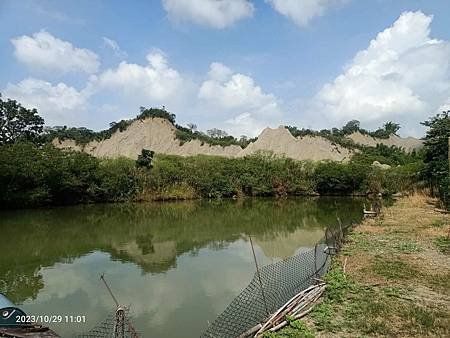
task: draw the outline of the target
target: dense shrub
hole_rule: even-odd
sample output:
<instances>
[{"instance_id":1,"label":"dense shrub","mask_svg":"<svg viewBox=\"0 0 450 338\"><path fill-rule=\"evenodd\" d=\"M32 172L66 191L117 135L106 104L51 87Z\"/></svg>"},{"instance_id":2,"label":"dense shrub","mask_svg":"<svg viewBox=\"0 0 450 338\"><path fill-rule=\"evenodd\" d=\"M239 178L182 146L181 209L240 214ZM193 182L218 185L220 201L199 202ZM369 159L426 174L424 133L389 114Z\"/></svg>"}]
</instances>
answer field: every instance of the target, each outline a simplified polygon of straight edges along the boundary
<instances>
[{"instance_id":1,"label":"dense shrub","mask_svg":"<svg viewBox=\"0 0 450 338\"><path fill-rule=\"evenodd\" d=\"M75 203L89 200L94 193L94 188L98 166L98 160L86 154L75 152L63 152L50 145L40 147L30 143L18 143L11 145L0 147L0 198L3 204L31 205L55 202L62 203Z\"/></svg>"},{"instance_id":2,"label":"dense shrub","mask_svg":"<svg viewBox=\"0 0 450 338\"><path fill-rule=\"evenodd\" d=\"M51 145L39 146L29 143L18 143L0 147L0 201L3 206L16 206L20 207L32 205L81 203L101 201L120 201L132 199L140 188L139 171L135 165L135 161L127 159L118 159L101 161L94 157L84 153L57 149Z\"/></svg>"},{"instance_id":3,"label":"dense shrub","mask_svg":"<svg viewBox=\"0 0 450 338\"><path fill-rule=\"evenodd\" d=\"M424 183L422 178L420 174L423 169L423 162L418 161L399 166L395 166L386 172L380 177L383 183L383 192L389 194L393 194L397 192L411 192L415 190L424 188Z\"/></svg>"},{"instance_id":4,"label":"dense shrub","mask_svg":"<svg viewBox=\"0 0 450 338\"><path fill-rule=\"evenodd\" d=\"M353 183L353 178L351 174L350 166L348 164L335 162L322 162L317 165L315 172L315 185L318 192L322 194L326 193L339 194L343 194L350 193L356 188Z\"/></svg>"},{"instance_id":5,"label":"dense shrub","mask_svg":"<svg viewBox=\"0 0 450 338\"><path fill-rule=\"evenodd\" d=\"M433 190L437 190L437 193L446 207L450 209L450 188L449 155L450 121L450 110L437 115L422 123L428 128L425 139L424 146L424 162L425 164L422 173L424 178L426 179Z\"/></svg>"},{"instance_id":6,"label":"dense shrub","mask_svg":"<svg viewBox=\"0 0 450 338\"><path fill-rule=\"evenodd\" d=\"M0 147L0 201L3 206L13 205L17 206L97 202L166 199L179 199L200 197L211 198L239 196L281 196L317 193L324 194L342 194L391 193L408 190L417 185L419 181L420 161L412 162L386 170L382 170L371 165L375 155L365 156L357 156L347 163L327 161L323 162L298 161L264 152L241 158L228 158L202 155L186 157L163 155L155 155L150 166L140 166L137 162L127 158L107 159L100 160L84 153L57 149L51 145L39 146L27 143L16 144Z\"/></svg>"},{"instance_id":7,"label":"dense shrub","mask_svg":"<svg viewBox=\"0 0 450 338\"><path fill-rule=\"evenodd\" d=\"M95 196L95 200L106 201L126 201L133 200L143 187L145 180L140 176L145 175L145 172L136 167L135 161L122 157L122 158L102 160L99 165L97 175L97 181L98 187Z\"/></svg>"}]
</instances>

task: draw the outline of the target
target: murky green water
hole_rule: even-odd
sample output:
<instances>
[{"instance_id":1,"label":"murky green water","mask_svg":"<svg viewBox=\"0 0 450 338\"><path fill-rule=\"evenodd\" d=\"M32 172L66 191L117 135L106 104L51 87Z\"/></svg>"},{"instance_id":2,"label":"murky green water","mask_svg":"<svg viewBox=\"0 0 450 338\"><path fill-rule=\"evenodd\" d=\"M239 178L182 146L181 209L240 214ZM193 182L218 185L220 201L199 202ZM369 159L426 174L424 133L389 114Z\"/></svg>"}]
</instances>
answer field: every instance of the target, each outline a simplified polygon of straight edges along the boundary
<instances>
[{"instance_id":1,"label":"murky green water","mask_svg":"<svg viewBox=\"0 0 450 338\"><path fill-rule=\"evenodd\" d=\"M50 326L65 338L89 330L114 310L114 303L99 279L100 273L104 273L119 301L130 306L135 325L144 337L197 337L250 281L254 273L254 266L247 234L252 234L258 259L261 265L291 256L300 248L312 246L323 237L325 227L336 225L338 217L343 223L362 219L362 200L346 198L295 198L286 200L258 199L138 204L90 205L38 210L0 211L0 290L29 314L42 315L86 315L86 324L59 324Z\"/></svg>"}]
</instances>

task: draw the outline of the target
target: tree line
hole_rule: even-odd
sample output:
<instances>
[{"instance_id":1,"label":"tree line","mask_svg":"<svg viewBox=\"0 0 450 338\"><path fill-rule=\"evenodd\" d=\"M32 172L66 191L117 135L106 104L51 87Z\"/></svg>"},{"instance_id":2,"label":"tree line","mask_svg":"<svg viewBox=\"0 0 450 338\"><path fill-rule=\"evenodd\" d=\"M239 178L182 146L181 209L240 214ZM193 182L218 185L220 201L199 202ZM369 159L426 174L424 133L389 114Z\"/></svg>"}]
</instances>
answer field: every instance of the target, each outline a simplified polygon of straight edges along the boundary
<instances>
[{"instance_id":1,"label":"tree line","mask_svg":"<svg viewBox=\"0 0 450 338\"><path fill-rule=\"evenodd\" d=\"M320 162L298 161L263 152L242 158L228 158L209 156L198 156L184 157L155 154L150 150L144 149L136 161L127 158L99 159L85 153L55 148L50 142L51 138L44 128L44 121L35 109L27 109L14 100L3 100L0 96L0 202L3 207L11 206L18 207L54 204L197 198L214 198L238 196L276 196L322 194L387 194L419 188L430 187L448 205L449 195L448 137L450 137L450 124L449 111L436 115L423 124L428 128L423 149L419 152L407 153L400 148L381 145L361 148L347 163L326 161ZM137 118L153 116L164 117L175 123L175 115L161 110L150 110L143 108ZM372 165L374 161L389 164L392 168L384 170ZM397 129L387 126L390 131ZM194 127L189 132L195 133Z\"/></svg>"}]
</instances>

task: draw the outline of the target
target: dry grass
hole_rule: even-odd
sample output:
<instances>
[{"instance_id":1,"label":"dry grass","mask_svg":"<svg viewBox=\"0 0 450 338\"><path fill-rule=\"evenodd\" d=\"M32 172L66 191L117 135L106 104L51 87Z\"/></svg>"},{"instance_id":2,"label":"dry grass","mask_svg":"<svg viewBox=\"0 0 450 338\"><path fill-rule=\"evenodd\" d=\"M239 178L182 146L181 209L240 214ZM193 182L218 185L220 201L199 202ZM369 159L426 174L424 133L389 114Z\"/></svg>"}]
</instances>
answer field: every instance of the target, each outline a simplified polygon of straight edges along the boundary
<instances>
[{"instance_id":1,"label":"dry grass","mask_svg":"<svg viewBox=\"0 0 450 338\"><path fill-rule=\"evenodd\" d=\"M335 261L336 266L342 266L346 258L346 276L357 285L347 293L345 301L319 305L319 310L328 316L318 323L312 318L307 321L316 331L316 337L351 337L374 336L411 337L439 337L450 336L450 256L445 250L446 242L441 239L450 232L450 215L438 213L434 209L438 202L424 194L417 193L399 200L390 207L383 210L381 215L374 219L367 219L350 234L342 252ZM437 241L444 246L444 250L438 248Z\"/></svg>"}]
</instances>

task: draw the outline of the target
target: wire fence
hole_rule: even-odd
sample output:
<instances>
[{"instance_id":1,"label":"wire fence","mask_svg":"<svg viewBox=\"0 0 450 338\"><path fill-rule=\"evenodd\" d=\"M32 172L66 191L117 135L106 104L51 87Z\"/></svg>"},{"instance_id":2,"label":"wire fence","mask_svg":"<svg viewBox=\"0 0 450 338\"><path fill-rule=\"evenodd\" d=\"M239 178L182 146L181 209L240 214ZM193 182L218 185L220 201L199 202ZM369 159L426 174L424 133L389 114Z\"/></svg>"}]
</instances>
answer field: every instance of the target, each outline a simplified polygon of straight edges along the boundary
<instances>
[{"instance_id":1,"label":"wire fence","mask_svg":"<svg viewBox=\"0 0 450 338\"><path fill-rule=\"evenodd\" d=\"M130 316L129 315L129 308L118 308L115 313L108 315L106 319L99 323L92 329L82 334L76 336L73 338L135 338L139 337L139 335L132 325Z\"/></svg>"},{"instance_id":2,"label":"wire fence","mask_svg":"<svg viewBox=\"0 0 450 338\"><path fill-rule=\"evenodd\" d=\"M259 269L259 277L256 272L250 283L210 325L200 338L229 338L238 337L245 332L266 319L281 306L298 293L304 290L315 283L317 279L325 274L331 262L331 256L340 250L346 232L351 225L344 228L341 224L339 227L330 228L326 230L324 238L312 248L305 249L293 256L284 260L264 266Z\"/></svg>"},{"instance_id":3,"label":"wire fence","mask_svg":"<svg viewBox=\"0 0 450 338\"><path fill-rule=\"evenodd\" d=\"M264 266L259 269L259 276L256 272L250 283L208 327L206 331L202 334L200 338L231 338L238 337L243 333L266 319L281 306L298 293L304 290L315 283L317 279L325 274L331 262L331 256L340 250L346 232L350 226L344 227L340 226L326 229L324 238L312 248L305 248L295 255L284 260ZM89 331L73 338L135 338L140 336L132 326L128 308L124 308L112 313L103 321Z\"/></svg>"}]
</instances>

